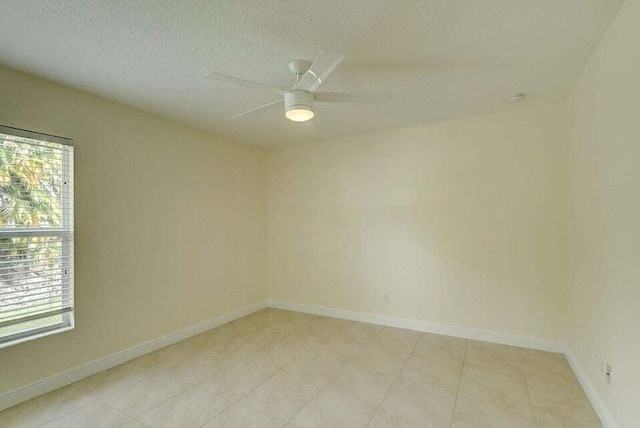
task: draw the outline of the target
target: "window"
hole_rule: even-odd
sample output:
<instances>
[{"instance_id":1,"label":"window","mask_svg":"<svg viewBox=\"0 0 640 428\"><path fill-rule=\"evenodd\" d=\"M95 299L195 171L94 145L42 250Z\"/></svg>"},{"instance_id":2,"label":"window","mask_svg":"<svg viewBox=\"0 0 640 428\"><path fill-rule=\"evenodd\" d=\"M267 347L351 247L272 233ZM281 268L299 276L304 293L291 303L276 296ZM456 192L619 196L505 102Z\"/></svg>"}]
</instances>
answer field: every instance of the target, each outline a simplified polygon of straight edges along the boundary
<instances>
[{"instance_id":1,"label":"window","mask_svg":"<svg viewBox=\"0 0 640 428\"><path fill-rule=\"evenodd\" d=\"M73 329L73 147L72 140L8 127L0 126L0 348L46 335Z\"/></svg>"}]
</instances>

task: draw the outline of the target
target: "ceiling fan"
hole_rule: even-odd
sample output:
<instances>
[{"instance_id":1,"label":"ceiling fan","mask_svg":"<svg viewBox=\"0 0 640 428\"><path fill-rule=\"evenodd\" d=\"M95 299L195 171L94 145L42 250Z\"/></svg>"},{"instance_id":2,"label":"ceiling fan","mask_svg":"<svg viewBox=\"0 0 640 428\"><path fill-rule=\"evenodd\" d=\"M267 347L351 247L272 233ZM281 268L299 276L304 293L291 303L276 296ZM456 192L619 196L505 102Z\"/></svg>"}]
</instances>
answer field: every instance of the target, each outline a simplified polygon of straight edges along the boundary
<instances>
[{"instance_id":1,"label":"ceiling fan","mask_svg":"<svg viewBox=\"0 0 640 428\"><path fill-rule=\"evenodd\" d=\"M391 96L387 94L357 93L315 92L318 88L343 59L343 54L323 49L311 65L308 61L300 60L291 60L288 65L290 71L296 75L296 81L291 90L279 88L235 77L212 71L207 74L206 78L239 85L271 91L281 96L278 100L262 105L234 115L233 119L239 117L277 106L284 101L285 115L287 119L296 122L304 122L313 118L316 110L315 102L362 103L384 103L390 100Z\"/></svg>"}]
</instances>

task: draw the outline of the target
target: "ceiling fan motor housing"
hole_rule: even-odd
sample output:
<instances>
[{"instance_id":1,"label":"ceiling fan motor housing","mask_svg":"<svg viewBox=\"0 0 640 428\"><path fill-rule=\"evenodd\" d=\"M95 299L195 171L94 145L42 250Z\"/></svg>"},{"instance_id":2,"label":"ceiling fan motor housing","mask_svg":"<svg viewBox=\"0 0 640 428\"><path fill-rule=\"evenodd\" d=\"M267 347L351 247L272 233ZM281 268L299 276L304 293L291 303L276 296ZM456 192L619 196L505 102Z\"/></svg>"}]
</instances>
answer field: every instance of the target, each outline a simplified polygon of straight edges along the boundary
<instances>
[{"instance_id":1,"label":"ceiling fan motor housing","mask_svg":"<svg viewBox=\"0 0 640 428\"><path fill-rule=\"evenodd\" d=\"M296 110L309 110L314 111L314 98L312 93L306 91L300 90L293 90L285 93L284 99L285 103L285 111Z\"/></svg>"}]
</instances>

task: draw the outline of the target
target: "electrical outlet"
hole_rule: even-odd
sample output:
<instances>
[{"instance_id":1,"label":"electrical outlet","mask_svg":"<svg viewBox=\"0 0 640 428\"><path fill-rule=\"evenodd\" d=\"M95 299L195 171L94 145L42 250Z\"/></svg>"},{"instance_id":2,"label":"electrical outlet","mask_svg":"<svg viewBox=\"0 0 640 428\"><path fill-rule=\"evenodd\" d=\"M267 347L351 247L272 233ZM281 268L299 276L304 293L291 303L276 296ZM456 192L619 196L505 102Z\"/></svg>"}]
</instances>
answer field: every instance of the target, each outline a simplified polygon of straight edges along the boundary
<instances>
[{"instance_id":1,"label":"electrical outlet","mask_svg":"<svg viewBox=\"0 0 640 428\"><path fill-rule=\"evenodd\" d=\"M389 292L386 292L384 295L384 300L385 302L389 302L390 298Z\"/></svg>"},{"instance_id":2,"label":"electrical outlet","mask_svg":"<svg viewBox=\"0 0 640 428\"><path fill-rule=\"evenodd\" d=\"M605 361L603 363L603 374L605 378L607 383L612 386L612 370L611 365L609 362Z\"/></svg>"}]
</instances>

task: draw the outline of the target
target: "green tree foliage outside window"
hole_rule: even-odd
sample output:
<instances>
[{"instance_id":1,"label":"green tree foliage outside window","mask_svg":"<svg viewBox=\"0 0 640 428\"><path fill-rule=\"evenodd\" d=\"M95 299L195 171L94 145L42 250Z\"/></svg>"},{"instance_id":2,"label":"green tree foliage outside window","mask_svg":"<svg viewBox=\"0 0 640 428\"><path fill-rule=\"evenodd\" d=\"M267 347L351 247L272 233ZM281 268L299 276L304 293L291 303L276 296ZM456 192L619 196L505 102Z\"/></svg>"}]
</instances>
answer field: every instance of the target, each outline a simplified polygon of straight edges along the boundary
<instances>
[{"instance_id":1,"label":"green tree foliage outside window","mask_svg":"<svg viewBox=\"0 0 640 428\"><path fill-rule=\"evenodd\" d=\"M64 160L59 150L54 150L45 143L41 145L27 144L0 137L0 202L0 230L58 228L62 226L63 199L62 194ZM35 310L45 310L60 304L64 292L61 286L62 267L60 260L62 248L62 239L58 236L0 236L0 320L5 321L18 318ZM6 326L0 328L0 334L5 335L11 333L16 327ZM38 327L37 320L33 326Z\"/></svg>"}]
</instances>

